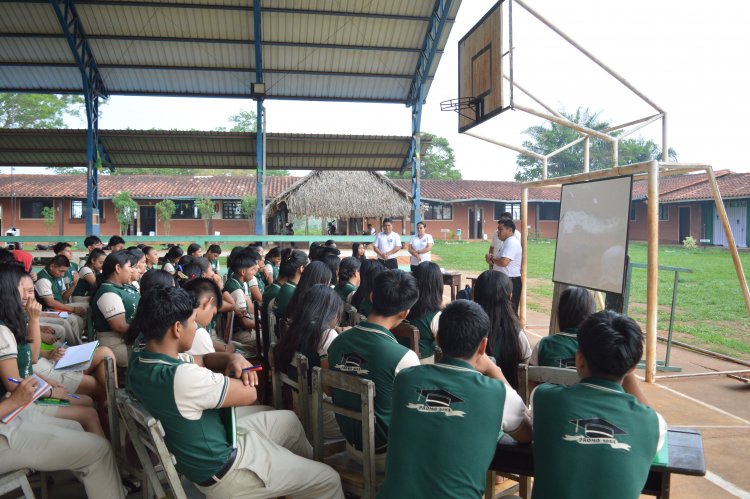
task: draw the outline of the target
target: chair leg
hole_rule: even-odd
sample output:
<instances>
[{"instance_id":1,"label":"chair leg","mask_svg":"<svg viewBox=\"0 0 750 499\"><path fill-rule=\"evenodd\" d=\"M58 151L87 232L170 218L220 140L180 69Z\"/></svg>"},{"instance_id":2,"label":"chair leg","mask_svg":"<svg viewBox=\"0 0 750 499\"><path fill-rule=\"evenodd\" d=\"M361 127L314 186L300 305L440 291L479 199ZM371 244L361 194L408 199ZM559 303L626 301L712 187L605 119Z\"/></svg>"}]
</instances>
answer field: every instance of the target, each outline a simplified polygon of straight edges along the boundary
<instances>
[{"instance_id":1,"label":"chair leg","mask_svg":"<svg viewBox=\"0 0 750 499\"><path fill-rule=\"evenodd\" d=\"M40 487L41 495L42 499L48 499L48 483L49 475L45 472L40 472Z\"/></svg>"},{"instance_id":2,"label":"chair leg","mask_svg":"<svg viewBox=\"0 0 750 499\"><path fill-rule=\"evenodd\" d=\"M484 499L494 499L495 493L495 480L496 474L493 470L488 470L486 474L486 486L484 495Z\"/></svg>"},{"instance_id":3,"label":"chair leg","mask_svg":"<svg viewBox=\"0 0 750 499\"><path fill-rule=\"evenodd\" d=\"M26 499L34 499L35 496L26 475L19 477L20 487ZM43 485L43 491L47 485ZM46 478L43 474L41 478Z\"/></svg>"}]
</instances>

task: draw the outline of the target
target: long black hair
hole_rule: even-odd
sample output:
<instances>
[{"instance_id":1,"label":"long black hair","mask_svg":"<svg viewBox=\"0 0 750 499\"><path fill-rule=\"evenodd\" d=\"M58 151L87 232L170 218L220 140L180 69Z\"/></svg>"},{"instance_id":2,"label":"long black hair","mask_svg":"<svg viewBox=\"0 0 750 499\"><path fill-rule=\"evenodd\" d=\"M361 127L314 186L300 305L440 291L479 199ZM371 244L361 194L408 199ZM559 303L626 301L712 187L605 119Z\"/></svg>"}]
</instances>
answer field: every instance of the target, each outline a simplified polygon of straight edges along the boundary
<instances>
[{"instance_id":1,"label":"long black hair","mask_svg":"<svg viewBox=\"0 0 750 499\"><path fill-rule=\"evenodd\" d=\"M355 273L359 271L361 267L361 263L360 260L354 257L346 257L340 261L338 271L338 281L339 285L345 285L353 277Z\"/></svg>"},{"instance_id":2,"label":"long black hair","mask_svg":"<svg viewBox=\"0 0 750 499\"><path fill-rule=\"evenodd\" d=\"M286 365L290 364L296 351L314 352L318 350L326 332L337 325L340 319L343 308L343 302L336 292L325 284L315 284L307 290L298 308L292 309L291 324L274 349L276 366L283 370Z\"/></svg>"},{"instance_id":3,"label":"long black hair","mask_svg":"<svg viewBox=\"0 0 750 499\"><path fill-rule=\"evenodd\" d=\"M297 309L301 307L305 295L310 288L317 284L323 284L327 286L331 284L333 277L329 267L323 261L314 261L306 267L294 292L287 306L288 311L287 316L293 314Z\"/></svg>"},{"instance_id":4,"label":"long black hair","mask_svg":"<svg viewBox=\"0 0 750 499\"><path fill-rule=\"evenodd\" d=\"M495 271L485 271L477 278L474 289L474 300L482 307L489 317L491 326L489 331L487 353L494 356L506 379L514 389L518 390L518 365L522 359L522 353L518 338L520 325L511 301L512 283L510 279L506 274Z\"/></svg>"},{"instance_id":5,"label":"long black hair","mask_svg":"<svg viewBox=\"0 0 750 499\"><path fill-rule=\"evenodd\" d=\"M562 292L559 299L558 310L558 323L561 330L573 328L577 328L592 314L596 312L596 307L594 299L591 293L586 288L570 287Z\"/></svg>"},{"instance_id":6,"label":"long black hair","mask_svg":"<svg viewBox=\"0 0 750 499\"><path fill-rule=\"evenodd\" d=\"M279 276L289 279L293 279L295 276L299 268L303 267L307 264L308 258L303 251L287 248L281 252L281 260L279 270Z\"/></svg>"},{"instance_id":7,"label":"long black hair","mask_svg":"<svg viewBox=\"0 0 750 499\"><path fill-rule=\"evenodd\" d=\"M366 255L363 253L362 257L358 255L358 251L360 247L365 247L366 243L355 242L352 246L352 255L353 257L358 259L358 260L362 261L366 259Z\"/></svg>"},{"instance_id":8,"label":"long black hair","mask_svg":"<svg viewBox=\"0 0 750 499\"><path fill-rule=\"evenodd\" d=\"M426 314L442 310L443 292L444 285L442 274L438 265L429 261L425 261L418 265L414 273L419 291L419 297L417 301L410 311L408 318L418 318Z\"/></svg>"},{"instance_id":9,"label":"long black hair","mask_svg":"<svg viewBox=\"0 0 750 499\"><path fill-rule=\"evenodd\" d=\"M363 300L368 299L374 287L375 278L381 273L386 270L385 266L378 260L366 260L362 265L360 269L360 285L357 289L352 298L351 303L354 307L358 308Z\"/></svg>"},{"instance_id":10,"label":"long black hair","mask_svg":"<svg viewBox=\"0 0 750 499\"><path fill-rule=\"evenodd\" d=\"M27 337L27 328L24 308L17 288L24 277L32 278L21 266L14 264L0 264L0 294L3 298L3 305L0 309L0 319L10 330L14 336L17 344L24 344L28 342Z\"/></svg>"},{"instance_id":11,"label":"long black hair","mask_svg":"<svg viewBox=\"0 0 750 499\"><path fill-rule=\"evenodd\" d=\"M105 259L101 272L97 277L97 289L103 282L107 281L116 270L117 264L124 268L131 260L131 255L125 250L122 250L110 253Z\"/></svg>"},{"instance_id":12,"label":"long black hair","mask_svg":"<svg viewBox=\"0 0 750 499\"><path fill-rule=\"evenodd\" d=\"M179 246L171 246L163 258L163 263L171 262L176 259L182 257L184 253L183 249Z\"/></svg>"},{"instance_id":13,"label":"long black hair","mask_svg":"<svg viewBox=\"0 0 750 499\"><path fill-rule=\"evenodd\" d=\"M106 252L101 249L97 248L94 248L89 254L86 259L84 266L91 268L91 263L96 260L102 256L106 256Z\"/></svg>"}]
</instances>

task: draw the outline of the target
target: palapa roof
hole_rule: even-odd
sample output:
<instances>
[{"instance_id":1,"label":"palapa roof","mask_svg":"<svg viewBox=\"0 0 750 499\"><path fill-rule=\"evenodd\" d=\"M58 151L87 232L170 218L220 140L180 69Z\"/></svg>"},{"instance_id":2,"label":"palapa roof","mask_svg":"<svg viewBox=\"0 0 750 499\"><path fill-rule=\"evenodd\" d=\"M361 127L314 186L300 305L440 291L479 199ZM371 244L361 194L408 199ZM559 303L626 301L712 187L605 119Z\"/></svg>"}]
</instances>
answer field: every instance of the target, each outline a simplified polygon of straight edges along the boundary
<instances>
[{"instance_id":1,"label":"palapa roof","mask_svg":"<svg viewBox=\"0 0 750 499\"><path fill-rule=\"evenodd\" d=\"M316 170L304 177L278 196L269 206L269 214L278 211L281 203L285 204L290 213L297 216L356 218L373 217L403 216L409 212L411 205L408 193L380 173L369 171L356 172L336 171L324 171Z\"/></svg>"}]
</instances>

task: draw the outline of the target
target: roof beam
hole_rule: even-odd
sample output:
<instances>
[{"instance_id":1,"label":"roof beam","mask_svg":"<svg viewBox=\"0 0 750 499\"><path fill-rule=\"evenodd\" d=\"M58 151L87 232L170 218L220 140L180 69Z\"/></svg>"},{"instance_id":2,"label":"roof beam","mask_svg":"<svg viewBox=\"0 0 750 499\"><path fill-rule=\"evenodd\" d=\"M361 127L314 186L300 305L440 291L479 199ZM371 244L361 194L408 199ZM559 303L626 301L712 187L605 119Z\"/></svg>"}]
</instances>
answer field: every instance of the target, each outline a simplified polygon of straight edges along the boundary
<instances>
[{"instance_id":1,"label":"roof beam","mask_svg":"<svg viewBox=\"0 0 750 499\"><path fill-rule=\"evenodd\" d=\"M427 31L425 35L419 60L414 74L412 83L409 91L407 100L413 103L416 99L420 97L419 86L424 84L426 81L443 32L447 21L447 16L452 4L452 0L435 0L433 11Z\"/></svg>"}]
</instances>

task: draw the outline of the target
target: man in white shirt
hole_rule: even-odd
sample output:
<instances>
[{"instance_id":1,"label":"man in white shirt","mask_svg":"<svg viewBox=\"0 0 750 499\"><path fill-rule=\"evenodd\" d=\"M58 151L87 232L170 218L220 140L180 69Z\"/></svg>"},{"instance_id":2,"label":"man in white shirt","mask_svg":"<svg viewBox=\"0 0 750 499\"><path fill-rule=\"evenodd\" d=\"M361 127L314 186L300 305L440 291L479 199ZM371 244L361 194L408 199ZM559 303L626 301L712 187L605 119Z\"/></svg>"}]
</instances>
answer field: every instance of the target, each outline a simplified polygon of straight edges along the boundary
<instances>
[{"instance_id":1,"label":"man in white shirt","mask_svg":"<svg viewBox=\"0 0 750 499\"><path fill-rule=\"evenodd\" d=\"M502 219L498 221L498 229L497 233L498 237L503 243L490 260L493 265L493 270L501 271L507 274L513 284L512 299L513 306L518 314L522 284L521 279L521 263L523 252L521 244L514 236L515 232L515 225L513 221Z\"/></svg>"},{"instance_id":2,"label":"man in white shirt","mask_svg":"<svg viewBox=\"0 0 750 499\"><path fill-rule=\"evenodd\" d=\"M402 246L400 236L392 231L392 220L386 217L383 221L383 231L377 234L373 248L381 262L389 269L398 269L397 254L401 250Z\"/></svg>"}]
</instances>

